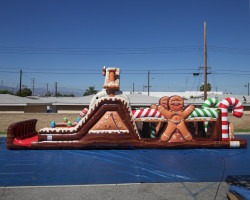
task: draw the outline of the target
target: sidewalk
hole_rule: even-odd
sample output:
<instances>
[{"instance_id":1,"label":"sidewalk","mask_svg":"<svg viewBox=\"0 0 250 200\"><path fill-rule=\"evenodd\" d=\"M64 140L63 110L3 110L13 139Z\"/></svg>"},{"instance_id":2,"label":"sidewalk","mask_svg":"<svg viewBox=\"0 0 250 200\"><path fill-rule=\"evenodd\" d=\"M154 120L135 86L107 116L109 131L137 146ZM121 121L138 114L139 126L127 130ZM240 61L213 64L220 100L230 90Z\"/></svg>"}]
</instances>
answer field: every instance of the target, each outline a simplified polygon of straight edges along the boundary
<instances>
[{"instance_id":1,"label":"sidewalk","mask_svg":"<svg viewBox=\"0 0 250 200\"><path fill-rule=\"evenodd\" d=\"M227 198L226 194L229 189L228 183L203 182L195 183L186 182L182 183L164 183L160 184L156 183L152 184L131 184L109 185L98 185L76 186L69 186L37 187L14 187L0 188L0 200L10 200L14 199L23 200L34 200L32 199L41 200L45 199L47 200L51 199L70 200L78 200L82 199L87 200L152 200L195 200L222 200Z\"/></svg>"}]
</instances>

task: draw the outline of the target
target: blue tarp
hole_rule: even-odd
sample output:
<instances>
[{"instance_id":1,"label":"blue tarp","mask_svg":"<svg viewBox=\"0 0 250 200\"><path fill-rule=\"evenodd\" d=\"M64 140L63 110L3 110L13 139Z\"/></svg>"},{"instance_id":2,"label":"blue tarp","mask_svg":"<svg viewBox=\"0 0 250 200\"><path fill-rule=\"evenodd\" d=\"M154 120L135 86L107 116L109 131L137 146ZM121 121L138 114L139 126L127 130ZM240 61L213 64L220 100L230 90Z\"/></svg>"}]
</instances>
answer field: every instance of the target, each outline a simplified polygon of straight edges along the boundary
<instances>
[{"instance_id":1,"label":"blue tarp","mask_svg":"<svg viewBox=\"0 0 250 200\"><path fill-rule=\"evenodd\" d=\"M250 154L249 149L199 149L177 150L148 149L128 150L6 150L6 138L0 138L0 186L34 186L57 185L73 185L96 184L144 183L157 183L180 182L215 182L226 181L228 177L246 177L250 175ZM250 136L236 136L247 139L250 145Z\"/></svg>"},{"instance_id":2,"label":"blue tarp","mask_svg":"<svg viewBox=\"0 0 250 200\"><path fill-rule=\"evenodd\" d=\"M250 198L250 190L246 188L235 186L234 185L230 187L230 192L232 192L236 194L242 198L243 199L249 200Z\"/></svg>"}]
</instances>

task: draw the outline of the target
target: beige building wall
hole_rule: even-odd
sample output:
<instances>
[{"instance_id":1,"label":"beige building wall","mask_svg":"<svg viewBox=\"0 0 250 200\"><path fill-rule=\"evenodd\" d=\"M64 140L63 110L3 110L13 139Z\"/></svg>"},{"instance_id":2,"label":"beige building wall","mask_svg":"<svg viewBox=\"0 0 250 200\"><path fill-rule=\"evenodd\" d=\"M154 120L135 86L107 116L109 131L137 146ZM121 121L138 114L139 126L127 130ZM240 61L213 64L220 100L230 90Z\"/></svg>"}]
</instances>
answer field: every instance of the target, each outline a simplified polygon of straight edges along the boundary
<instances>
[{"instance_id":1,"label":"beige building wall","mask_svg":"<svg viewBox=\"0 0 250 200\"><path fill-rule=\"evenodd\" d=\"M47 104L46 106L42 105L31 105L33 106L28 106L24 107L24 113L47 113Z\"/></svg>"},{"instance_id":2,"label":"beige building wall","mask_svg":"<svg viewBox=\"0 0 250 200\"><path fill-rule=\"evenodd\" d=\"M24 113L24 107L26 106L0 106L0 113L13 113L11 112L18 113Z\"/></svg>"},{"instance_id":3,"label":"beige building wall","mask_svg":"<svg viewBox=\"0 0 250 200\"><path fill-rule=\"evenodd\" d=\"M55 109L57 113L75 113L79 114L86 106L80 105L57 105Z\"/></svg>"}]
</instances>

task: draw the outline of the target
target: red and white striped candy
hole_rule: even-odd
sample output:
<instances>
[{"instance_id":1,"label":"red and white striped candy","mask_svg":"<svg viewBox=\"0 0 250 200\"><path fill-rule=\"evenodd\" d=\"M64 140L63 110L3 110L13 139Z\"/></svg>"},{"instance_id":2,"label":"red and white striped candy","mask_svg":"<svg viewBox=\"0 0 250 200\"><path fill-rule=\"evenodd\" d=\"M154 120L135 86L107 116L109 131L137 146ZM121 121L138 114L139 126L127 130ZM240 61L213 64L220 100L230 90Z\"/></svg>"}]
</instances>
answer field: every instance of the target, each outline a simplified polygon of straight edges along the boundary
<instances>
[{"instance_id":1,"label":"red and white striped candy","mask_svg":"<svg viewBox=\"0 0 250 200\"><path fill-rule=\"evenodd\" d=\"M80 116L83 117L87 114L88 110L89 109L85 108L80 112Z\"/></svg>"},{"instance_id":2,"label":"red and white striped candy","mask_svg":"<svg viewBox=\"0 0 250 200\"><path fill-rule=\"evenodd\" d=\"M232 98L228 97L220 102L219 107L221 109L222 115L222 140L227 140L229 139L228 128L228 108L231 107L232 107L232 112L234 116L239 118L242 117L243 113L243 106L241 102L237 99L236 98Z\"/></svg>"},{"instance_id":3,"label":"red and white striped candy","mask_svg":"<svg viewBox=\"0 0 250 200\"><path fill-rule=\"evenodd\" d=\"M132 119L138 118L149 117L155 117L159 118L163 116L162 115L158 110L154 109L141 109L139 110L133 110L132 113L133 114Z\"/></svg>"}]
</instances>

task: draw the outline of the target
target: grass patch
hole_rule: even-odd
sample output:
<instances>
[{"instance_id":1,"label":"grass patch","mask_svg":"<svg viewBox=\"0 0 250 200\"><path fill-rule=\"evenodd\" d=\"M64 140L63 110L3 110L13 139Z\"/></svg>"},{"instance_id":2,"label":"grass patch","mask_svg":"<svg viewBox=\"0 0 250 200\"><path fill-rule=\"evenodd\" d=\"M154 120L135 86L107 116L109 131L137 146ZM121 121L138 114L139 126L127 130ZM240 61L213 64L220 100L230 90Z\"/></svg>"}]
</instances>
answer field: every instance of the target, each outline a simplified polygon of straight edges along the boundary
<instances>
[{"instance_id":1,"label":"grass patch","mask_svg":"<svg viewBox=\"0 0 250 200\"><path fill-rule=\"evenodd\" d=\"M0 131L0 135L7 135L7 132L5 131Z\"/></svg>"},{"instance_id":2,"label":"grass patch","mask_svg":"<svg viewBox=\"0 0 250 200\"><path fill-rule=\"evenodd\" d=\"M235 132L250 132L250 129L235 129Z\"/></svg>"}]
</instances>

